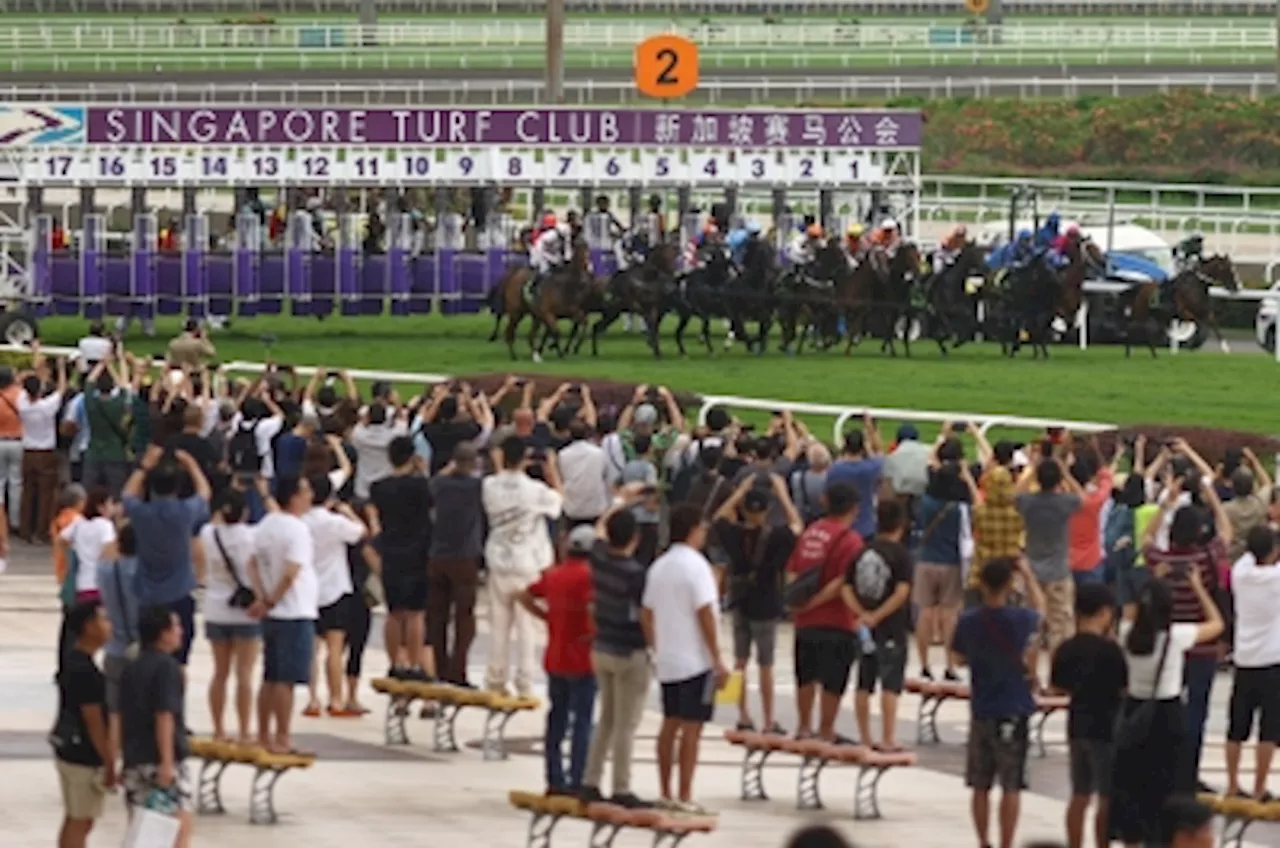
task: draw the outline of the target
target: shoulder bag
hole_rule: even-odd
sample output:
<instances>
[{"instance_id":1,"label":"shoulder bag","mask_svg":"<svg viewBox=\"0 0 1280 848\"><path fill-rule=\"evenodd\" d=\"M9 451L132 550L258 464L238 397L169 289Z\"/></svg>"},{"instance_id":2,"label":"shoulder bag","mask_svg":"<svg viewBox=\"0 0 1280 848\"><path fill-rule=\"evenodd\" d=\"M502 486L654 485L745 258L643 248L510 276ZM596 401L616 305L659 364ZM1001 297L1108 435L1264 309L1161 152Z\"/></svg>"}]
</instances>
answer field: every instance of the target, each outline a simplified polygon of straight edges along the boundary
<instances>
[{"instance_id":1,"label":"shoulder bag","mask_svg":"<svg viewBox=\"0 0 1280 848\"><path fill-rule=\"evenodd\" d=\"M852 532L852 528L846 528L832 542L825 557L819 562L799 575L784 586L784 601L787 607L794 610L805 606L820 592L824 585L823 574L826 564L838 549L845 538Z\"/></svg>"},{"instance_id":2,"label":"shoulder bag","mask_svg":"<svg viewBox=\"0 0 1280 848\"><path fill-rule=\"evenodd\" d=\"M1164 630L1165 640L1158 661L1149 699L1138 703L1136 707L1127 712L1122 709L1117 717L1114 733L1114 738L1117 750L1131 750L1144 744L1151 735L1158 704L1156 698L1163 669L1172 638L1170 629Z\"/></svg>"},{"instance_id":3,"label":"shoulder bag","mask_svg":"<svg viewBox=\"0 0 1280 848\"><path fill-rule=\"evenodd\" d=\"M254 592L242 582L237 573L233 562L220 538L218 531L215 527L212 532L215 542L223 559L227 571L235 584L235 588L228 601L229 606L238 609L247 609L252 606L256 599Z\"/></svg>"}]
</instances>

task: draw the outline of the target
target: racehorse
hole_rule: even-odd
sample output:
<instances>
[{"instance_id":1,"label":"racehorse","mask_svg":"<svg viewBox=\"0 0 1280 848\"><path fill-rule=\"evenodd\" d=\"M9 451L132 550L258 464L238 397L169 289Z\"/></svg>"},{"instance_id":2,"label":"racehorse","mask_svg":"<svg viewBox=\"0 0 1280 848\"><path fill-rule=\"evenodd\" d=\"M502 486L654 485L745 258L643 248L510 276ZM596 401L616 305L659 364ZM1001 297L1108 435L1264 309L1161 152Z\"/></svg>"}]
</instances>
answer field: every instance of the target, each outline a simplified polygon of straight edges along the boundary
<instances>
[{"instance_id":1,"label":"racehorse","mask_svg":"<svg viewBox=\"0 0 1280 848\"><path fill-rule=\"evenodd\" d=\"M880 326L882 342L881 351L897 357L895 338L900 332L906 356L910 357L910 337L912 318L916 310L912 303L913 292L917 281L924 270L922 255L917 245L910 241L902 241L888 261L886 279L870 307L870 312L880 320L871 322Z\"/></svg>"},{"instance_id":2,"label":"racehorse","mask_svg":"<svg viewBox=\"0 0 1280 848\"><path fill-rule=\"evenodd\" d=\"M675 242L665 242L653 246L647 254L643 263L617 273L608 282L600 319L593 323L591 330L592 356L598 356L598 337L617 321L622 314L627 313L641 316L645 322L646 340L656 356L660 357L659 327L662 315L664 300L674 280L680 250Z\"/></svg>"},{"instance_id":3,"label":"racehorse","mask_svg":"<svg viewBox=\"0 0 1280 848\"><path fill-rule=\"evenodd\" d=\"M1128 313L1125 336L1126 357L1130 356L1133 340L1138 338L1145 342L1152 356L1157 356L1155 341L1162 325L1167 325L1175 318L1210 327L1224 352L1229 352L1230 348L1220 331L1209 289L1213 285L1220 285L1233 293L1239 290L1240 282L1237 270L1229 256L1216 254L1205 259L1195 268L1188 268L1176 275L1170 284L1172 304L1156 305L1159 284L1151 282L1135 285L1121 297L1121 303Z\"/></svg>"},{"instance_id":4,"label":"racehorse","mask_svg":"<svg viewBox=\"0 0 1280 848\"><path fill-rule=\"evenodd\" d=\"M513 268L498 284L498 296L507 319L505 339L512 360L516 359L514 341L518 325L527 314L532 320L529 335L529 344L533 360L540 363L545 344L549 338L558 354L562 357L569 348L560 346L560 335L557 323L560 318L569 318L575 323L571 338L584 331L587 318L583 303L592 292L589 251L584 241L574 240L570 260L552 271L531 292L528 286L534 279L534 270L528 266ZM537 336L540 327L546 331L540 341Z\"/></svg>"},{"instance_id":5,"label":"racehorse","mask_svg":"<svg viewBox=\"0 0 1280 848\"><path fill-rule=\"evenodd\" d=\"M929 279L926 291L927 308L933 318L932 335L944 357L949 354L946 340L951 339L955 348L973 340L979 328L975 307L975 300L968 292L968 280L974 276L985 277L986 269L982 250L974 241L967 241L949 264Z\"/></svg>"},{"instance_id":6,"label":"racehorse","mask_svg":"<svg viewBox=\"0 0 1280 848\"><path fill-rule=\"evenodd\" d=\"M781 277L777 299L777 316L782 335L780 350L792 354L792 343L796 345L795 354L802 352L805 339L815 330L823 348L833 343L837 335L840 312L839 293L851 275L848 258L837 243L832 242L820 247L803 275L797 272L785 274Z\"/></svg>"},{"instance_id":7,"label":"racehorse","mask_svg":"<svg viewBox=\"0 0 1280 848\"><path fill-rule=\"evenodd\" d=\"M713 352L710 336L710 322L713 317L729 318L735 336L743 339L746 335L744 328L736 322L730 308L728 292L737 271L722 247L716 243L699 249L698 253L705 263L684 275L666 299L663 312L673 311L680 317L674 336L681 356L688 355L684 343L684 332L694 316L701 318L700 336L709 353Z\"/></svg>"}]
</instances>

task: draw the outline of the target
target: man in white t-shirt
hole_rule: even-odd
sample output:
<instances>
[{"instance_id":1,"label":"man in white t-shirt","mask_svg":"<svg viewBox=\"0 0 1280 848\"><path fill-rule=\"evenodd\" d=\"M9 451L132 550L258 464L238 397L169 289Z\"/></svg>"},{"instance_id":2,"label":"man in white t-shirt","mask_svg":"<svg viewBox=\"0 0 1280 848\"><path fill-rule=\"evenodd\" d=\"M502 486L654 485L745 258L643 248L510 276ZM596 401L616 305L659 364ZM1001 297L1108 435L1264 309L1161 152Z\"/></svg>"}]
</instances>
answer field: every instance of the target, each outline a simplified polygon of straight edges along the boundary
<instances>
[{"instance_id":1,"label":"man in white t-shirt","mask_svg":"<svg viewBox=\"0 0 1280 848\"><path fill-rule=\"evenodd\" d=\"M322 643L326 650L325 672L329 691L329 715L342 715L344 706L343 681L343 655L349 608L354 589L348 564L348 547L356 544L365 536L365 524L357 518L350 505L333 499L333 488L329 475L318 475L309 479L314 504L302 517L312 535L317 589L318 615L315 628L317 648L312 665L308 705L303 714L310 717L320 716L321 709L318 693L318 675L319 647Z\"/></svg>"},{"instance_id":2,"label":"man in white t-shirt","mask_svg":"<svg viewBox=\"0 0 1280 848\"><path fill-rule=\"evenodd\" d=\"M259 493L267 503L270 513L255 527L255 550L266 598L251 609L251 616L263 618L264 675L258 698L259 743L272 752L285 753L291 750L290 726L294 703L294 686L310 684L315 624L318 617L318 590L312 533L302 518L312 506L313 491L305 478L283 477L274 481L279 504L272 500L265 484L260 485ZM275 723L275 736L270 735L273 718Z\"/></svg>"},{"instance_id":3,"label":"man in white t-shirt","mask_svg":"<svg viewBox=\"0 0 1280 848\"><path fill-rule=\"evenodd\" d=\"M708 533L701 505L683 504L670 511L670 548L651 565L646 579L640 618L646 641L653 654L656 676L661 685L664 717L658 737L657 748L662 807L696 816L708 812L692 800L692 784L703 726L713 717L715 692L726 682L729 673L720 656L717 637L719 597L712 567L701 551ZM671 778L677 755L679 763L679 795L672 793Z\"/></svg>"},{"instance_id":4,"label":"man in white t-shirt","mask_svg":"<svg viewBox=\"0 0 1280 848\"><path fill-rule=\"evenodd\" d=\"M546 481L534 480L528 473L531 462L525 440L512 435L501 444L502 469L483 481L482 500L489 528L484 550L489 573L488 589L492 642L485 684L491 691L505 691L508 679L510 639L514 629L518 646L518 658L515 679L517 691L524 696L529 693L535 664L533 623L530 614L518 603L518 598L555 559L548 523L561 515L562 503L557 465L553 453L536 462Z\"/></svg>"},{"instance_id":5,"label":"man in white t-shirt","mask_svg":"<svg viewBox=\"0 0 1280 848\"><path fill-rule=\"evenodd\" d=\"M1280 606L1280 574L1274 533L1267 526L1257 526L1250 530L1245 539L1246 551L1233 565L1231 585L1235 607L1235 633L1233 653L1234 677L1229 706L1229 720L1225 750L1228 781L1226 796L1232 797L1240 793L1238 778L1243 742L1249 738L1256 713L1260 714L1253 797L1261 799L1266 792L1270 767L1280 735L1280 619L1275 615Z\"/></svg>"},{"instance_id":6,"label":"man in white t-shirt","mask_svg":"<svg viewBox=\"0 0 1280 848\"><path fill-rule=\"evenodd\" d=\"M570 525L589 524L594 525L597 519L607 512L611 502L608 463L604 450L592 440L589 426L583 421L574 421L569 428L571 443L558 452L558 465L564 489L564 514Z\"/></svg>"}]
</instances>

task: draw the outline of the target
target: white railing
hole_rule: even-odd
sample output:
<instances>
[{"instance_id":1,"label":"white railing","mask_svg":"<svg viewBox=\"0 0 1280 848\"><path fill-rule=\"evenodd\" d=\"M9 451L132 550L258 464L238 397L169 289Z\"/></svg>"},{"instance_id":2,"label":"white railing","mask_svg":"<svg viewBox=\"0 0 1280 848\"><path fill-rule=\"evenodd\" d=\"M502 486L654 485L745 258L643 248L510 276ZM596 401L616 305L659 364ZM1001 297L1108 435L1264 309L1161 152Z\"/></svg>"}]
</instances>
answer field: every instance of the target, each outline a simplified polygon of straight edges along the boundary
<instances>
[{"instance_id":1,"label":"white railing","mask_svg":"<svg viewBox=\"0 0 1280 848\"><path fill-rule=\"evenodd\" d=\"M1057 96L1073 98L1085 94L1127 95L1185 89L1242 93L1255 99L1273 94L1276 82L1274 73L1205 73L1149 74L1135 70L1132 74L1075 74L1060 76L901 76L890 74L734 77L703 76L698 89L688 100L712 104L737 105L813 102L850 103L913 96L930 98L1011 96L1038 99ZM497 79L423 79L315 80L301 82L170 83L142 82L15 84L0 84L0 102L76 103L133 102L326 105L541 104L546 89L541 81L527 78ZM642 101L629 81L570 78L565 81L566 102L580 104L622 104Z\"/></svg>"},{"instance_id":2,"label":"white railing","mask_svg":"<svg viewBox=\"0 0 1280 848\"><path fill-rule=\"evenodd\" d=\"M970 28L952 22L922 23L837 23L821 26L800 19L788 24L717 22L706 25L694 22L667 27L699 42L705 49L784 48L798 47L976 49L998 53L1011 48L1162 50L1202 49L1206 50L1275 49L1275 26L1265 22L1223 27L1189 20L1184 23L1017 23L994 27ZM0 50L34 51L66 49L147 52L152 51L310 49L358 49L372 52L402 48L476 47L503 50L545 46L545 26L540 20L461 20L437 23L392 23L369 26L333 20L255 24L146 22L34 23L0 26ZM564 29L565 47L629 51L655 31L653 21L568 20Z\"/></svg>"},{"instance_id":3,"label":"white railing","mask_svg":"<svg viewBox=\"0 0 1280 848\"><path fill-rule=\"evenodd\" d=\"M868 414L876 419L934 423L965 421L976 426L984 435L994 427L1028 430L1042 430L1049 427L1064 427L1076 433L1097 433L1116 429L1116 424L986 413L931 411L825 404L724 395L699 395L698 422L703 425L708 410L717 406L762 412L786 409L797 415L835 417L832 433L833 444L839 445L843 440L845 427L850 420ZM386 381L398 384L428 385L452 380L453 376L445 374L357 369L345 369L354 379L366 381ZM267 368L264 363L238 360L222 364L225 372L260 374ZM47 355L72 357L78 353L77 347L41 346ZM308 378L318 371L314 366L292 365L299 377ZM28 354L31 348L15 345L0 345L0 352ZM329 371L335 366L325 366Z\"/></svg>"}]
</instances>

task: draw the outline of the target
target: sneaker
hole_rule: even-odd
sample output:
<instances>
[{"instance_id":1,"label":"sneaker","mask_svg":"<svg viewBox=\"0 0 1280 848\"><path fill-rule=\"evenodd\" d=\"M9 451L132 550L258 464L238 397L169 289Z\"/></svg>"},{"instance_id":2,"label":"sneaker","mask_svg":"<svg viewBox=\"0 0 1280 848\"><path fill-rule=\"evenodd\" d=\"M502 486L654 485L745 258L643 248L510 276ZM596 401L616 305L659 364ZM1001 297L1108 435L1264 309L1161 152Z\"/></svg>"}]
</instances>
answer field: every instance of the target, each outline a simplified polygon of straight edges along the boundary
<instances>
[{"instance_id":1,"label":"sneaker","mask_svg":"<svg viewBox=\"0 0 1280 848\"><path fill-rule=\"evenodd\" d=\"M630 810L640 810L651 809L655 806L654 803L641 799L633 793L627 792L628 793L614 794L609 800L610 803Z\"/></svg>"},{"instance_id":2,"label":"sneaker","mask_svg":"<svg viewBox=\"0 0 1280 848\"><path fill-rule=\"evenodd\" d=\"M962 680L955 671L951 669L947 669L944 673L944 680L948 682L958 683Z\"/></svg>"},{"instance_id":3,"label":"sneaker","mask_svg":"<svg viewBox=\"0 0 1280 848\"><path fill-rule=\"evenodd\" d=\"M680 815L695 816L710 816L716 814L694 801L691 800L687 801L675 801L670 811Z\"/></svg>"},{"instance_id":4,"label":"sneaker","mask_svg":"<svg viewBox=\"0 0 1280 848\"><path fill-rule=\"evenodd\" d=\"M927 667L923 667L921 671L920 675L923 680L929 681L933 681L934 679L931 669Z\"/></svg>"},{"instance_id":5,"label":"sneaker","mask_svg":"<svg viewBox=\"0 0 1280 848\"><path fill-rule=\"evenodd\" d=\"M671 812L677 812L679 809L679 802L671 798L659 798L654 804L655 809Z\"/></svg>"},{"instance_id":6,"label":"sneaker","mask_svg":"<svg viewBox=\"0 0 1280 848\"><path fill-rule=\"evenodd\" d=\"M598 788L590 786L583 786L579 791L578 796L582 803L587 804L602 802L604 798ZM616 797L614 801L616 804Z\"/></svg>"},{"instance_id":7,"label":"sneaker","mask_svg":"<svg viewBox=\"0 0 1280 848\"><path fill-rule=\"evenodd\" d=\"M750 721L738 721L735 728L739 732L754 732L755 728L754 723Z\"/></svg>"},{"instance_id":8,"label":"sneaker","mask_svg":"<svg viewBox=\"0 0 1280 848\"><path fill-rule=\"evenodd\" d=\"M387 677L394 680L404 680L411 679L407 677L409 669L401 667L393 667L387 672Z\"/></svg>"},{"instance_id":9,"label":"sneaker","mask_svg":"<svg viewBox=\"0 0 1280 848\"><path fill-rule=\"evenodd\" d=\"M416 667L407 669L403 673L403 679L409 681L427 683L434 682L435 678L427 673L422 668Z\"/></svg>"},{"instance_id":10,"label":"sneaker","mask_svg":"<svg viewBox=\"0 0 1280 848\"><path fill-rule=\"evenodd\" d=\"M775 720L764 732L770 735L784 736L788 735L788 731Z\"/></svg>"}]
</instances>

